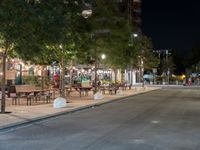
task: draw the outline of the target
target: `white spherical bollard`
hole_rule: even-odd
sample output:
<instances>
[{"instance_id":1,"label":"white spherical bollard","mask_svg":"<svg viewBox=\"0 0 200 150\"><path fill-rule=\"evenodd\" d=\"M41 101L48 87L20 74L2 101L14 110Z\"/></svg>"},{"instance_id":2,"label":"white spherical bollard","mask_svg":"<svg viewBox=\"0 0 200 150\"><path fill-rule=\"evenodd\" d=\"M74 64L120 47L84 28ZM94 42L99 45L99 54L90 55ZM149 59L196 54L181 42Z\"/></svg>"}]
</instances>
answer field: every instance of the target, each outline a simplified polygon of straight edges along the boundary
<instances>
[{"instance_id":1,"label":"white spherical bollard","mask_svg":"<svg viewBox=\"0 0 200 150\"><path fill-rule=\"evenodd\" d=\"M61 97L59 97L55 99L53 105L54 108L61 108L66 107L67 104L65 103L67 102L65 98Z\"/></svg>"}]
</instances>

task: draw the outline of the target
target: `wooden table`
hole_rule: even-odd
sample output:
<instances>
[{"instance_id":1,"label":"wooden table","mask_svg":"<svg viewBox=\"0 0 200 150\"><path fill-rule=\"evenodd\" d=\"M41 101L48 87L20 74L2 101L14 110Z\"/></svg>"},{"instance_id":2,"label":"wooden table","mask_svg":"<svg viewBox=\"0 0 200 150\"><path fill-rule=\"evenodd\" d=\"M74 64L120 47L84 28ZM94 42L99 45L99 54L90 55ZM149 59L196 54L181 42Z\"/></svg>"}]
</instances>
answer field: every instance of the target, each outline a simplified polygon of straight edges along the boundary
<instances>
[{"instance_id":1,"label":"wooden table","mask_svg":"<svg viewBox=\"0 0 200 150\"><path fill-rule=\"evenodd\" d=\"M118 88L116 86L112 85L100 85L99 88L101 92L102 90L102 94L105 94L106 90L107 90L110 95L112 95L114 91L115 94Z\"/></svg>"},{"instance_id":2,"label":"wooden table","mask_svg":"<svg viewBox=\"0 0 200 150\"><path fill-rule=\"evenodd\" d=\"M31 105L32 104L32 100L36 99L35 100L37 103L37 99L38 97L36 96L42 96L37 94L42 93L43 93L48 91L49 93L49 94L45 96L47 96L47 101L50 101L50 93L50 89L42 89L44 90L40 89L42 90L36 89L35 90L33 89L29 90L31 89L24 89L17 92L17 94L21 96L22 94L26 94L23 96L27 98L27 105Z\"/></svg>"},{"instance_id":3,"label":"wooden table","mask_svg":"<svg viewBox=\"0 0 200 150\"><path fill-rule=\"evenodd\" d=\"M82 93L86 93L83 95L88 96L88 92L94 87L77 87L77 88L79 92L80 98L82 95Z\"/></svg>"}]
</instances>

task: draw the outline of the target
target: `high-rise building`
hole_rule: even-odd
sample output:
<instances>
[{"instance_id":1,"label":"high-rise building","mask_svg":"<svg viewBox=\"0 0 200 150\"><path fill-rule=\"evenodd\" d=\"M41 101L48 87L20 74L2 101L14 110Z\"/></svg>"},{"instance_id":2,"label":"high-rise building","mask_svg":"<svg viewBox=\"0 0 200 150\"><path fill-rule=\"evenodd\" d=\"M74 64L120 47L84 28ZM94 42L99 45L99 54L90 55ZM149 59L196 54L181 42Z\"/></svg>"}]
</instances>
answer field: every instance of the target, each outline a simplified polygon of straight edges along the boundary
<instances>
[{"instance_id":1,"label":"high-rise building","mask_svg":"<svg viewBox=\"0 0 200 150\"><path fill-rule=\"evenodd\" d=\"M132 25L136 27L140 27L141 23L141 17L140 19L141 11L141 0L127 0L128 11L128 15L130 23L132 23Z\"/></svg>"},{"instance_id":2,"label":"high-rise building","mask_svg":"<svg viewBox=\"0 0 200 150\"><path fill-rule=\"evenodd\" d=\"M139 33L141 29L141 27L140 29L142 21L141 20L141 0L118 0L120 9L123 14L128 17L129 22L130 22L135 29L136 31L137 29Z\"/></svg>"}]
</instances>

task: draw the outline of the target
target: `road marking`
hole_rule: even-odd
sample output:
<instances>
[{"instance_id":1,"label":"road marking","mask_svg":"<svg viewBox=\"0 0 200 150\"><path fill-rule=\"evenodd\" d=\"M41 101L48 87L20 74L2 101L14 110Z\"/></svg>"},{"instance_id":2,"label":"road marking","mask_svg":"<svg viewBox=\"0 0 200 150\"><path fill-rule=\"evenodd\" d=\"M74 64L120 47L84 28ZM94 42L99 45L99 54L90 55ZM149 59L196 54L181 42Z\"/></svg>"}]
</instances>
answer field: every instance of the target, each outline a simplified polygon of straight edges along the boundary
<instances>
[{"instance_id":1,"label":"road marking","mask_svg":"<svg viewBox=\"0 0 200 150\"><path fill-rule=\"evenodd\" d=\"M144 139L135 139L131 142L134 144L144 144L145 143Z\"/></svg>"},{"instance_id":2,"label":"road marking","mask_svg":"<svg viewBox=\"0 0 200 150\"><path fill-rule=\"evenodd\" d=\"M161 122L157 120L154 120L150 122L153 124L159 124Z\"/></svg>"}]
</instances>

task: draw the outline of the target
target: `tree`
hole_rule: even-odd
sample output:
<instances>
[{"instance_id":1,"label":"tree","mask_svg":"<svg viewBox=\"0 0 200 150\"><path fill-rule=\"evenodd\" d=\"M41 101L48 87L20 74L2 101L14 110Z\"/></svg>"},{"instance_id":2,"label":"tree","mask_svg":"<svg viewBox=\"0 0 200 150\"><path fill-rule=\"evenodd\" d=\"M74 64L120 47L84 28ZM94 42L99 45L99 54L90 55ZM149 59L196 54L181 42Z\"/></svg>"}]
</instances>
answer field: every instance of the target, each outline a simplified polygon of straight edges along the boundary
<instances>
[{"instance_id":1,"label":"tree","mask_svg":"<svg viewBox=\"0 0 200 150\"><path fill-rule=\"evenodd\" d=\"M33 54L30 59L29 51L25 50L28 48L26 44L28 41L24 40L25 41L19 41L16 46L21 57L29 60L38 61L41 63L41 58L44 63L48 62L53 59L59 62L61 71L62 72L61 77L61 96L63 97L65 96L64 83L64 73L65 63L67 59L71 59L76 52L75 48L77 48L81 38L79 32L81 33L82 28L78 28L83 21L81 14L83 4L81 0L75 1L60 1L54 0L47 2L44 0L42 0L38 3L31 3L31 6L34 8L32 12L38 21L33 28L35 29L33 35L36 40L29 45L28 49L32 51L33 50L38 52ZM40 57L46 55L47 57ZM43 53L44 55L38 55Z\"/></svg>"},{"instance_id":2,"label":"tree","mask_svg":"<svg viewBox=\"0 0 200 150\"><path fill-rule=\"evenodd\" d=\"M130 70L137 68L139 69L140 73L140 80L144 80L143 79L144 70L152 70L152 68L157 68L159 62L158 58L155 57L153 53L152 43L151 39L145 36L145 35L140 34L136 37L132 36L130 43L128 48L127 57L126 59L130 61L127 63L131 65L129 65Z\"/></svg>"},{"instance_id":3,"label":"tree","mask_svg":"<svg viewBox=\"0 0 200 150\"><path fill-rule=\"evenodd\" d=\"M159 63L159 59L158 58L154 56L153 51L153 47L151 39L144 35L142 35L140 45L141 45L140 47L139 56L140 54L143 58L144 56L144 68L148 70L149 70L153 68L157 68Z\"/></svg>"},{"instance_id":4,"label":"tree","mask_svg":"<svg viewBox=\"0 0 200 150\"><path fill-rule=\"evenodd\" d=\"M1 53L2 59L2 73L1 88L2 95L1 102L1 113L5 113L6 112L5 110L6 104L5 97L6 99L5 90L6 74L6 61L8 52L11 48L12 47L12 43L10 42L9 38L8 38L3 35L4 36L0 36L1 40L0 38L0 44L2 49Z\"/></svg>"},{"instance_id":5,"label":"tree","mask_svg":"<svg viewBox=\"0 0 200 150\"><path fill-rule=\"evenodd\" d=\"M52 1L38 0L20 0L16 1L10 0L2 0L0 3L0 32L1 44L4 51L3 54L3 62L5 62L6 57L9 50L14 50L18 53L20 57L26 60L37 61L45 55L37 56L43 54L48 54L44 51L53 46L63 45L67 42L71 44L72 43L67 41L69 37L74 35L73 31L74 27L77 27L76 23L81 17L81 9L83 5L83 0L72 1L68 0L64 1L50 0ZM5 113L5 64L3 64L2 91L2 107L1 111ZM44 56L44 63L48 62L48 58Z\"/></svg>"},{"instance_id":6,"label":"tree","mask_svg":"<svg viewBox=\"0 0 200 150\"><path fill-rule=\"evenodd\" d=\"M91 54L95 61L95 64L97 64L99 58L102 53L106 54L107 58L104 62L110 67L112 67L115 71L116 69L115 68L121 67L124 65L124 61L121 60L122 57L123 51L128 45L129 38L130 34L130 27L126 18L124 18L120 12L117 2L114 0L107 1L105 0L95 0L97 1L92 1L93 11L92 17L89 20L91 24L90 25L90 31L92 36L91 45ZM95 74L95 86L96 84L96 79L97 81L96 73ZM96 68L95 71L96 72Z\"/></svg>"},{"instance_id":7,"label":"tree","mask_svg":"<svg viewBox=\"0 0 200 150\"><path fill-rule=\"evenodd\" d=\"M9 0L7 1L3 0L1 1L0 2L0 27L1 25L0 32L0 45L2 49L1 53L2 59L2 75L1 88L2 92L1 109L1 113L5 113L6 112L5 107L6 109L5 92L6 73L6 61L9 51L13 49L14 41L13 39L17 37L16 30L17 30L15 26L14 27L15 22L13 20L13 15L15 14L16 10L14 3L15 5L15 3ZM14 5L9 5L11 3Z\"/></svg>"}]
</instances>

